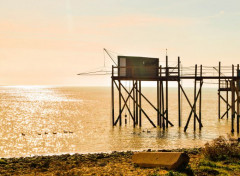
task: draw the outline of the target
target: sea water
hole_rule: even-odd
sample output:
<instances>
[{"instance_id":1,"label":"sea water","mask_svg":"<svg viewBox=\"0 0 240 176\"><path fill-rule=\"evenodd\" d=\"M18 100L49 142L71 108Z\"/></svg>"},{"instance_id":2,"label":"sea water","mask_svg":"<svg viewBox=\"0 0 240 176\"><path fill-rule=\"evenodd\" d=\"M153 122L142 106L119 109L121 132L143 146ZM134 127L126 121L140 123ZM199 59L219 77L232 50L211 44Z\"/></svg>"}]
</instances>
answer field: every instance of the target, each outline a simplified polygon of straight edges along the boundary
<instances>
[{"instance_id":1,"label":"sea water","mask_svg":"<svg viewBox=\"0 0 240 176\"><path fill-rule=\"evenodd\" d=\"M197 130L193 132L193 117L191 118L187 132L183 131L191 109L183 95L181 95L182 110L181 114L182 118L182 127L178 128L178 117L177 88L169 88L169 120L175 125L165 130L153 127L146 118L142 114L143 123L142 127L133 128L132 122L128 111L124 110L122 115L123 121L122 127L116 126L112 128L111 113L111 87L74 87L30 86L18 86L14 87L2 86L0 90L0 157L15 157L39 155L47 155L67 153L85 153L104 152L134 150L155 149L165 149L182 148L201 147L207 142L221 135L225 136L231 132L231 120L226 118L219 121L217 111L217 90L213 88L204 88L202 96L202 121L203 127L201 131L197 122ZM156 88L152 87L143 87L142 92L156 107ZM142 107L156 125L157 112L142 98ZM115 118L118 114L118 95L115 89ZM193 102L193 88L185 88L191 102ZM226 105L222 104L222 114L226 109ZM133 107L132 101L128 106ZM125 114L127 123L125 126ZM123 93L125 97L127 93Z\"/></svg>"}]
</instances>

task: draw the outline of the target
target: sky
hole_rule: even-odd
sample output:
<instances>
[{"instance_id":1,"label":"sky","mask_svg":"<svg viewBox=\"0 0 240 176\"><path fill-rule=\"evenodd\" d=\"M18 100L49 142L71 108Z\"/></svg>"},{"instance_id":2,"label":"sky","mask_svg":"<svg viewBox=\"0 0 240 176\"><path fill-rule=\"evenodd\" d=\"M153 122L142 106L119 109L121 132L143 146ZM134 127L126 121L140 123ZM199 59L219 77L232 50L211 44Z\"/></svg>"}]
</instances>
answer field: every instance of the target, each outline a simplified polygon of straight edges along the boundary
<instances>
[{"instance_id":1,"label":"sky","mask_svg":"<svg viewBox=\"0 0 240 176\"><path fill-rule=\"evenodd\" d=\"M105 57L105 64L109 69L113 63L103 52L103 48L125 55L154 57L158 57L160 61L164 60L167 47L169 60L174 63L180 55L183 66L188 66L196 64L211 65L218 65L219 60L224 65L239 64L240 52L240 0L167 0L54 0L0 0L0 85L65 85L88 86L110 86L110 76L76 76L77 73L95 69L103 66Z\"/></svg>"}]
</instances>

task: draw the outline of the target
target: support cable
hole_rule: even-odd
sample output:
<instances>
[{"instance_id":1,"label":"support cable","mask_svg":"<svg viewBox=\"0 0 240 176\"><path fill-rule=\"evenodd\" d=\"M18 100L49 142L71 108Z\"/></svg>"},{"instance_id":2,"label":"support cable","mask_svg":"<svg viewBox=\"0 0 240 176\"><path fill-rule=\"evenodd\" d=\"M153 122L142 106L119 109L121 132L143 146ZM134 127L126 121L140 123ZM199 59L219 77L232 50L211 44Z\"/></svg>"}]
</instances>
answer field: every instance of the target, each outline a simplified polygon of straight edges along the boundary
<instances>
[{"instance_id":1,"label":"support cable","mask_svg":"<svg viewBox=\"0 0 240 176\"><path fill-rule=\"evenodd\" d=\"M108 49L107 51L104 47L104 50L108 55L112 61L113 61L116 66L118 65L113 58L108 51Z\"/></svg>"}]
</instances>

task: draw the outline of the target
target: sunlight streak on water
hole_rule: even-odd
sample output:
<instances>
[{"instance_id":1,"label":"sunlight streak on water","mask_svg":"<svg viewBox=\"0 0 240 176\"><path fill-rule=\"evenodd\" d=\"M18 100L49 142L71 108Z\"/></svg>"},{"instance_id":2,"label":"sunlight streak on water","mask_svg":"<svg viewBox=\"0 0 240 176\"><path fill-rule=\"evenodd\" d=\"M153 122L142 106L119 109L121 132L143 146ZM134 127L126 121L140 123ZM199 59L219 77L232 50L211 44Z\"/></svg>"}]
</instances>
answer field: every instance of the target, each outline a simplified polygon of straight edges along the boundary
<instances>
[{"instance_id":1,"label":"sunlight streak on water","mask_svg":"<svg viewBox=\"0 0 240 176\"><path fill-rule=\"evenodd\" d=\"M1 129L0 134L0 148L1 152L0 157L24 156L50 154L73 153L103 152L128 150L157 149L177 148L202 146L205 142L215 138L221 135L225 135L230 132L230 120L225 120L218 121L217 116L217 98L215 89L208 89L203 92L203 128L201 132L197 131L194 133L192 130L192 120L188 130L185 134L182 128L177 128L177 112L176 89L170 89L170 99L169 103L170 119L175 126L165 131L152 128L150 124L144 118L142 129L132 127L132 123L125 126L112 128L110 116L110 88L58 87L25 86L23 87L0 87L0 115L2 120L0 122ZM143 92L152 102L156 103L154 88L143 88ZM183 101L183 125L185 125L190 109L185 101ZM142 103L148 114L155 120L156 114L146 103ZM189 88L188 93L193 91ZM147 129L150 131L148 134Z\"/></svg>"}]
</instances>

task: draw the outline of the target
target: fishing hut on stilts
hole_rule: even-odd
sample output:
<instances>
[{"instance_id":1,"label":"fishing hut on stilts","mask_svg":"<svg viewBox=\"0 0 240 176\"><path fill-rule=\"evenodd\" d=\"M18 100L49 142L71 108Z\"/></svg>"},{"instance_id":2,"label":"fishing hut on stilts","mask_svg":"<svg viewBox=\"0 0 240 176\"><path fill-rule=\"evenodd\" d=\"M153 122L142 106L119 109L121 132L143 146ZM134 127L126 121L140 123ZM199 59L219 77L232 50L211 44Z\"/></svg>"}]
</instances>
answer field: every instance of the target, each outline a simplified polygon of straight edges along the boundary
<instances>
[{"instance_id":1,"label":"fishing hut on stilts","mask_svg":"<svg viewBox=\"0 0 240 176\"><path fill-rule=\"evenodd\" d=\"M103 72L106 74L111 74L111 106L112 126L122 126L123 124L131 121L134 127L142 127L144 117L154 127L158 127L164 129L174 126L169 117L169 82L173 82L177 83L177 99L178 107L177 109L178 127L184 126L184 132L187 131L190 121L193 120L193 130L196 131L197 129L201 130L203 126L202 117L202 90L203 84L209 84L209 81L215 81L218 86L218 119L229 118L229 113L231 116L231 132L234 133L236 128L237 133L239 133L240 103L240 76L239 65L222 66L220 61L218 66L206 66L198 65L187 67L183 67L181 63L180 57L178 57L176 66L170 66L168 58L166 54L165 63L160 65L159 59L155 58L117 55L117 62L114 60L108 50L104 49L104 50L114 63L110 71ZM152 81L156 83L156 97L157 105L150 101L148 97L142 93L142 82ZM193 101L190 100L182 84L182 80L192 80L194 83ZM190 111L187 117L186 124L182 124L182 111L181 107L183 97L185 98L190 108ZM143 101L147 102L153 109L156 115L149 115L142 105ZM225 103L224 113L221 112L222 103ZM126 112L124 115L124 110L129 113L130 120L127 120ZM102 69L98 72L93 72L98 75L102 75ZM81 73L79 75L90 75L93 73ZM118 105L116 110L115 106L116 101ZM213 71L218 74L212 75ZM128 82L128 86L123 82Z\"/></svg>"}]
</instances>

